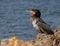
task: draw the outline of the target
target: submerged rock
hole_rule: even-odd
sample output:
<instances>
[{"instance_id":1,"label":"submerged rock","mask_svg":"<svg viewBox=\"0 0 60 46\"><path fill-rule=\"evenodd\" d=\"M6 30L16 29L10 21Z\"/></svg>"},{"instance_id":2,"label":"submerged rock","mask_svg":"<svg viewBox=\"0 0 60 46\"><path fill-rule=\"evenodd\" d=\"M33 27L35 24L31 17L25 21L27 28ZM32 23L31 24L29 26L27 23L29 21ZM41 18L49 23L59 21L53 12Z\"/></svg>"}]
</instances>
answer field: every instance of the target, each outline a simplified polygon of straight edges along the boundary
<instances>
[{"instance_id":1,"label":"submerged rock","mask_svg":"<svg viewBox=\"0 0 60 46\"><path fill-rule=\"evenodd\" d=\"M10 39L5 39L1 40L1 46L60 46L60 27L56 29L53 35L41 34L40 33L38 34L37 35L36 39L32 41L26 41L19 39L15 37L9 38Z\"/></svg>"}]
</instances>

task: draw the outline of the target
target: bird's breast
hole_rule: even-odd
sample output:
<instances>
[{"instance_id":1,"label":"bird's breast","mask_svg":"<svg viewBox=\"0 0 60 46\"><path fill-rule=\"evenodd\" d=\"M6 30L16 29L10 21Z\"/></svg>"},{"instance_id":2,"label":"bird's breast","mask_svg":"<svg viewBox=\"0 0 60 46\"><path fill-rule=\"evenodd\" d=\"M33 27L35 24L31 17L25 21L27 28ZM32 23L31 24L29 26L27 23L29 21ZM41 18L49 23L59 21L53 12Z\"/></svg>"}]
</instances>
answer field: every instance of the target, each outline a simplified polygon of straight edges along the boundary
<instances>
[{"instance_id":1,"label":"bird's breast","mask_svg":"<svg viewBox=\"0 0 60 46\"><path fill-rule=\"evenodd\" d=\"M37 24L36 23L35 19L32 23L34 28L35 27L37 30L39 29Z\"/></svg>"}]
</instances>

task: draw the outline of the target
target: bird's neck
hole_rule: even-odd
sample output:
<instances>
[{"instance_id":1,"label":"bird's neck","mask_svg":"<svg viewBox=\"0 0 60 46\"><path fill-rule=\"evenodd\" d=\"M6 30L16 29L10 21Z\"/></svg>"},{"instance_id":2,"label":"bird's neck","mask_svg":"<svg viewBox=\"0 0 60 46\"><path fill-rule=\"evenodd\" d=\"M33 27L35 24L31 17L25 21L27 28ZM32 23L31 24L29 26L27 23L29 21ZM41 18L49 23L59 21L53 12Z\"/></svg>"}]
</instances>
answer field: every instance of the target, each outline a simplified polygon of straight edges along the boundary
<instances>
[{"instance_id":1,"label":"bird's neck","mask_svg":"<svg viewBox=\"0 0 60 46\"><path fill-rule=\"evenodd\" d=\"M33 17L40 18L40 15L38 14L33 14Z\"/></svg>"},{"instance_id":2,"label":"bird's neck","mask_svg":"<svg viewBox=\"0 0 60 46\"><path fill-rule=\"evenodd\" d=\"M35 15L33 15L30 17L31 21L33 21L38 18L41 18Z\"/></svg>"}]
</instances>

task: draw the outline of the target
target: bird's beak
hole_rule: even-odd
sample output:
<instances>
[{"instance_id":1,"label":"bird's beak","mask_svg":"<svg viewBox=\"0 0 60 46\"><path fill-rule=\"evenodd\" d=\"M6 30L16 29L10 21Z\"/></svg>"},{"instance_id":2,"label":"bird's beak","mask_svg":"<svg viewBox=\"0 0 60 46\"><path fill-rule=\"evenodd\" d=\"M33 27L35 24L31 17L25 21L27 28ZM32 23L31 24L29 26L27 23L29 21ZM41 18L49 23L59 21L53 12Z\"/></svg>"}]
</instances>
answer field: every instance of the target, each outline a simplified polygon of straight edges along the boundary
<instances>
[{"instance_id":1,"label":"bird's beak","mask_svg":"<svg viewBox=\"0 0 60 46\"><path fill-rule=\"evenodd\" d=\"M35 12L31 10L27 10L27 12L29 12L33 14L35 14Z\"/></svg>"}]
</instances>

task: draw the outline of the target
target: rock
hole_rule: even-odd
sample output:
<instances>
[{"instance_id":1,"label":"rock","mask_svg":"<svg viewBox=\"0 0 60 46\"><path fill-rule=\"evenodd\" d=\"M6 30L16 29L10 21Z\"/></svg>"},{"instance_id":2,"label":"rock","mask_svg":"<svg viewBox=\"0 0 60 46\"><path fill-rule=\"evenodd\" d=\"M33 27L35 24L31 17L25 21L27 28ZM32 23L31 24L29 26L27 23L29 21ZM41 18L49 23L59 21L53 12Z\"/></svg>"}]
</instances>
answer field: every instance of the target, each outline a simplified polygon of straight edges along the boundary
<instances>
[{"instance_id":1,"label":"rock","mask_svg":"<svg viewBox=\"0 0 60 46\"><path fill-rule=\"evenodd\" d=\"M8 44L8 39L5 39L1 40L1 46L4 46Z\"/></svg>"},{"instance_id":2,"label":"rock","mask_svg":"<svg viewBox=\"0 0 60 46\"><path fill-rule=\"evenodd\" d=\"M55 38L55 43L56 45L60 44L60 27L59 27L55 30L54 34Z\"/></svg>"},{"instance_id":3,"label":"rock","mask_svg":"<svg viewBox=\"0 0 60 46\"><path fill-rule=\"evenodd\" d=\"M54 36L52 35L40 34L39 35L38 33L37 38L35 41L35 46L53 46Z\"/></svg>"},{"instance_id":4,"label":"rock","mask_svg":"<svg viewBox=\"0 0 60 46\"><path fill-rule=\"evenodd\" d=\"M19 39L15 37L14 37L7 39L2 39L1 41L1 45L0 46L60 46L60 27L56 29L53 35L42 34L38 33L36 39L31 41L26 41Z\"/></svg>"},{"instance_id":5,"label":"rock","mask_svg":"<svg viewBox=\"0 0 60 46\"><path fill-rule=\"evenodd\" d=\"M57 28L54 34L55 38L60 40L60 27L58 28Z\"/></svg>"},{"instance_id":6,"label":"rock","mask_svg":"<svg viewBox=\"0 0 60 46\"><path fill-rule=\"evenodd\" d=\"M33 46L32 42L30 41L24 41L15 37L11 37L13 38L5 39L1 40L1 46Z\"/></svg>"}]
</instances>

